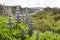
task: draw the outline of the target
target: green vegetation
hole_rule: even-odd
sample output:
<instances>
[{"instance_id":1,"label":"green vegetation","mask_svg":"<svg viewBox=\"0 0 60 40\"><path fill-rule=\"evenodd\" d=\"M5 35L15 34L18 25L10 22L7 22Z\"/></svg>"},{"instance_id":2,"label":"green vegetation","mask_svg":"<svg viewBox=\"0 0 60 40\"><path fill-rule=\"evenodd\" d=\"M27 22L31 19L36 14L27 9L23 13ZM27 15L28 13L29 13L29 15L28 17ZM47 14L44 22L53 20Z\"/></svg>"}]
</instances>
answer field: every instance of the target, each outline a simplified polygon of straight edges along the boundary
<instances>
[{"instance_id":1,"label":"green vegetation","mask_svg":"<svg viewBox=\"0 0 60 40\"><path fill-rule=\"evenodd\" d=\"M39 30L38 35L38 40L60 40L60 33L59 35L60 31L60 9L58 8L52 8L46 7L48 8L43 8L45 9L41 12L39 12L32 16L30 16L34 18L33 22L34 20L34 32L32 36L30 37L28 33L29 28L27 27L29 26L21 21L20 22L17 27L16 19L13 17L12 17L14 24L14 28L8 28L8 26L7 22L9 21L7 17L2 15L1 14L3 12L0 12L0 36L0 40L37 40L37 30ZM12 13L15 13L15 8L12 8ZM2 10L1 6L0 5L0 10ZM23 10L22 8L21 12Z\"/></svg>"},{"instance_id":2,"label":"green vegetation","mask_svg":"<svg viewBox=\"0 0 60 40\"><path fill-rule=\"evenodd\" d=\"M11 40L36 40L36 31L37 33L36 29L31 37L29 37L28 30L29 29L27 25L28 24L24 24L22 21L19 25L20 26L16 26L16 23L15 22L16 22L14 18L14 26L15 27L11 29L6 26L8 26L7 21L8 23L8 20L6 16L1 16L0 14L0 40L8 40L6 39ZM38 38L38 40L60 40L60 35L59 34L55 34L52 32L47 31L43 33L39 31ZM26 34L22 37L22 35L20 33L22 32L21 28L24 28L26 30Z\"/></svg>"},{"instance_id":3,"label":"green vegetation","mask_svg":"<svg viewBox=\"0 0 60 40\"><path fill-rule=\"evenodd\" d=\"M50 30L60 33L60 9L58 8L52 8L46 7L48 8L43 8L45 9L41 12L39 12L34 15L33 14L34 20L34 25L35 29L39 29L39 30L44 32L47 31L52 31Z\"/></svg>"},{"instance_id":4,"label":"green vegetation","mask_svg":"<svg viewBox=\"0 0 60 40\"><path fill-rule=\"evenodd\" d=\"M36 40L36 32L35 30L33 34L30 38L29 36L28 31L28 26L25 24L21 22L18 27L17 25L16 27L15 20L14 23L14 28L11 29L7 27L8 25L7 24L8 20L7 17L3 16L0 16L0 40L8 40L6 39L11 40L22 40L21 38L20 31L21 33L21 28L24 27L26 31L26 33L23 39L24 40L32 40ZM44 33L40 32L39 33L38 40L60 40L60 35L51 33L51 32L48 31ZM24 39L24 38L25 38L26 39Z\"/></svg>"},{"instance_id":5,"label":"green vegetation","mask_svg":"<svg viewBox=\"0 0 60 40\"><path fill-rule=\"evenodd\" d=\"M26 32L26 36L28 32L28 26L25 24L21 22L17 27L15 22L17 21L14 21L14 28L10 29L12 28L8 28L8 23L7 25L8 20L7 17L3 16L0 16L0 40L6 40L8 38L10 40L20 40L20 38L21 34L20 36L21 28L24 28Z\"/></svg>"}]
</instances>

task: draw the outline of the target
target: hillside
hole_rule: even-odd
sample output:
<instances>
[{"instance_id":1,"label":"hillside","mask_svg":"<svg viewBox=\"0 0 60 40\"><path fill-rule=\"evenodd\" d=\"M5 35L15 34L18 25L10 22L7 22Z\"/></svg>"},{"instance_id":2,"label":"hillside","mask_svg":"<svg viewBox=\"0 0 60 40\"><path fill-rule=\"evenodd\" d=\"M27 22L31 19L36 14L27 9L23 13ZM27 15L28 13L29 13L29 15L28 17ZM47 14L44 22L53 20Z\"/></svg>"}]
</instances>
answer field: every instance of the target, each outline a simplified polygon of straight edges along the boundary
<instances>
[{"instance_id":1,"label":"hillside","mask_svg":"<svg viewBox=\"0 0 60 40\"><path fill-rule=\"evenodd\" d=\"M51 31L52 30L54 32L60 32L60 9L58 8L52 8L46 7L48 8L43 8L45 9L41 12L39 12L34 15L33 14L34 22L35 29L39 29L41 31Z\"/></svg>"}]
</instances>

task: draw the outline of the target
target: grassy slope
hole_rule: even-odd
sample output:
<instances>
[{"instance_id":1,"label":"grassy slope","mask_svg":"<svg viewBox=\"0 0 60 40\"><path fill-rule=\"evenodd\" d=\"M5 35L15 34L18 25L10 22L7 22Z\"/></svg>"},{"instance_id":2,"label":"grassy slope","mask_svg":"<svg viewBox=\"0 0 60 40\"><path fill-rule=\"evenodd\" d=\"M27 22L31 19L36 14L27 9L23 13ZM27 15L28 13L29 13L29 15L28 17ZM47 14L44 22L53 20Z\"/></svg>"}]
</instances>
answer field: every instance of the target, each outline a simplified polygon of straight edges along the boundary
<instances>
[{"instance_id":1,"label":"grassy slope","mask_svg":"<svg viewBox=\"0 0 60 40\"><path fill-rule=\"evenodd\" d=\"M55 14L53 13L53 11L50 10L50 11L43 11L43 12L39 12L32 16L34 17L34 26L35 26L35 29L39 29L43 31L49 30L50 31L51 29L57 31L58 30L59 31L59 29L60 29L59 26L60 26L60 14L57 13ZM59 28L59 29L58 29Z\"/></svg>"}]
</instances>

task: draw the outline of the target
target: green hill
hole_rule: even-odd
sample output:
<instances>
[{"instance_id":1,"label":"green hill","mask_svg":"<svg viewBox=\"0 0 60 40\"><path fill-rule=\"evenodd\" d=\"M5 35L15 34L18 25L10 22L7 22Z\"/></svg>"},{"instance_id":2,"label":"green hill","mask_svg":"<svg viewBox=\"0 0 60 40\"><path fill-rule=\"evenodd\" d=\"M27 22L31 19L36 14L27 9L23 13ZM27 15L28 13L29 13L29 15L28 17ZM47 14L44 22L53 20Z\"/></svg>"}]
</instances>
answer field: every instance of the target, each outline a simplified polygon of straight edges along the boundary
<instances>
[{"instance_id":1,"label":"green hill","mask_svg":"<svg viewBox=\"0 0 60 40\"><path fill-rule=\"evenodd\" d=\"M59 30L60 28L59 29L60 25L60 9L58 8L52 8L46 7L48 8L43 8L45 9L41 12L39 12L34 15L33 14L34 22L35 29L38 29L42 31L51 31L52 29L52 31L60 32ZM58 30L59 31L57 31L57 30Z\"/></svg>"}]
</instances>

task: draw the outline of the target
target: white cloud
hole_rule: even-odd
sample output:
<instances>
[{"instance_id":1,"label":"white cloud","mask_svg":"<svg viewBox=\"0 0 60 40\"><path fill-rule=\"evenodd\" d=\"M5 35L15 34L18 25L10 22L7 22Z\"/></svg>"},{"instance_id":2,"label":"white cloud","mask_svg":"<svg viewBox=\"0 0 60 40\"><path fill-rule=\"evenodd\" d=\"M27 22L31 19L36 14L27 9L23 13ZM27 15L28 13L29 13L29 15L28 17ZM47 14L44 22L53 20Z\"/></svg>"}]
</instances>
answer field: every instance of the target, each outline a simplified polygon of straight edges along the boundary
<instances>
[{"instance_id":1,"label":"white cloud","mask_svg":"<svg viewBox=\"0 0 60 40\"><path fill-rule=\"evenodd\" d=\"M0 0L0 3L3 4L4 3L6 5L21 5L23 7L44 7L48 6L53 7L60 7L60 0Z\"/></svg>"},{"instance_id":2,"label":"white cloud","mask_svg":"<svg viewBox=\"0 0 60 40\"><path fill-rule=\"evenodd\" d=\"M6 0L0 0L0 2L2 5L5 1Z\"/></svg>"}]
</instances>

